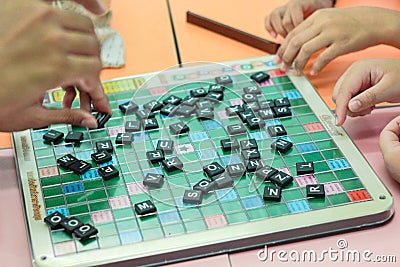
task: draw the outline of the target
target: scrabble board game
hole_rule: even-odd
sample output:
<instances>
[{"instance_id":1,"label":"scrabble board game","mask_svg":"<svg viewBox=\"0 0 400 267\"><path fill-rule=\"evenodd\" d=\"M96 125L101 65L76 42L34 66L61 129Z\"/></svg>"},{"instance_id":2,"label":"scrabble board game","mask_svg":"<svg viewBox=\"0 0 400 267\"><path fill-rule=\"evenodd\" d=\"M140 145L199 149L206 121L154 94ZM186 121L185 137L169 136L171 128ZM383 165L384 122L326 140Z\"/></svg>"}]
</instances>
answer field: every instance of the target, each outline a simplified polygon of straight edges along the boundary
<instances>
[{"instance_id":1,"label":"scrabble board game","mask_svg":"<svg viewBox=\"0 0 400 267\"><path fill-rule=\"evenodd\" d=\"M132 265L153 265L237 250L339 232L383 223L393 215L391 195L359 152L342 128L334 126L334 117L306 78L281 72L271 56L220 63L199 63L148 74L122 78L103 82L114 114L102 128L90 130L69 125L53 125L44 129L34 129L13 133L13 138L29 237L34 263L39 266L90 266L125 261ZM61 106L63 90L56 89L46 93L45 104L56 109ZM86 230L76 231L73 225L86 225ZM74 108L80 104L75 100Z\"/></svg>"}]
</instances>

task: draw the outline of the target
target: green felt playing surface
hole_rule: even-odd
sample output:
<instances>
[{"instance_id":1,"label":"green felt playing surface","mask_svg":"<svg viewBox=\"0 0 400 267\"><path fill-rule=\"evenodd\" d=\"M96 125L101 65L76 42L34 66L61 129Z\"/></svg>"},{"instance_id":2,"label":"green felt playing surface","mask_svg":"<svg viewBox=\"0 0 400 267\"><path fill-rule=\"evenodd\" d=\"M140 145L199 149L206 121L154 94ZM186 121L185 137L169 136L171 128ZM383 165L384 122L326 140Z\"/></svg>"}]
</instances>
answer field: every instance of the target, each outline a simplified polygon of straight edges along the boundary
<instances>
[{"instance_id":1,"label":"green felt playing surface","mask_svg":"<svg viewBox=\"0 0 400 267\"><path fill-rule=\"evenodd\" d=\"M177 245L167 244L172 235L188 247L209 246L205 241L190 240L192 235L204 235L212 239L211 243L226 242L230 239L244 241L237 246L219 247L235 249L245 246L251 246L270 241L283 241L287 238L282 228L293 229L297 227L313 226L308 234L320 234L360 225L363 221L355 222L358 217L380 214L379 220L366 220L364 224L372 224L389 218L391 202L390 196L359 154L355 152L348 138L341 129L334 126L332 116L304 77L294 78L278 70L270 57L265 57L219 65L189 67L185 70L172 70L153 75L124 78L104 83L114 113L104 129L89 130L68 125L52 125L45 129L30 130L14 135L29 227L31 231L30 239L35 256L47 256L38 262L44 266L58 261L66 263L78 259L89 265L121 260L111 252L100 252L105 248L127 248L121 255L145 264L157 263L162 255L170 260L199 256L195 251L184 251ZM241 149L223 152L220 140L235 137L238 141L256 139L262 163L293 176L293 181L283 188L281 201L263 201L264 186L274 186L272 182L261 180L249 171L241 177L233 178L234 184L225 188L216 188L203 196L201 205L183 203L183 193L203 179L209 179L202 170L205 165L217 162L225 169L229 164L246 163L241 154ZM206 88L215 83L215 77L229 75L234 83L225 86L223 101L213 104L214 119L200 120L194 115L189 117L167 116L154 112L160 128L133 133L132 144L115 144L116 135L125 131L125 122L139 120L135 114L124 115L119 108L120 104L132 101L141 108L152 100L161 101L171 95L183 98L187 97L193 89ZM250 130L246 124L246 133L230 136L226 126L243 123L238 116L228 116L225 107L242 104L243 87L258 85L263 94L257 96L259 101L287 98L290 103L291 116L267 119L260 129ZM74 216L84 223L90 223L98 229L98 235L83 243L61 230L51 230L42 222L42 218L56 211L66 216ZM172 140L174 144L172 153L165 153L166 159L176 155L183 164L183 170L169 172L159 163L150 163L145 152L156 150L158 140ZM68 154L90 163L93 167L81 176L57 166L57 159ZM55 145L43 142L43 137L50 129L62 132L66 135L70 131L83 133L83 140L78 144L61 142ZM267 126L283 125L287 133L282 138L294 144L285 155L271 149L271 144L278 138L269 136ZM112 161L97 165L90 156L96 151L96 142L110 139L113 145ZM133 205L150 199L158 211L148 216L138 216ZM306 184L324 184L325 198L311 198L306 195ZM161 174L166 176L159 188L142 185L147 173ZM108 180L102 179L97 169L110 163L119 171L119 176ZM296 175L297 162L314 162L314 174ZM46 100L49 107L60 107L60 90L47 93ZM188 133L178 135L171 132L169 125L183 121L190 129ZM259 71L264 71L272 77L264 83L257 84L248 77ZM350 210L355 209L360 205L373 207L370 214L351 214ZM332 214L311 223L306 217L317 212L326 212ZM341 224L337 229L329 223L348 220L352 222ZM85 258L85 251L98 251L98 255ZM129 251L129 244L141 249L136 254ZM275 225L269 231L259 227L263 225ZM378 196L385 196L385 202L380 206ZM272 238L256 239L251 237L268 235ZM369 169L364 177L359 173L363 168ZM75 100L74 108L80 104ZM354 159L348 151L354 152ZM212 245L209 251L216 251ZM143 256L153 255L152 259ZM151 246L158 248L152 251Z\"/></svg>"}]
</instances>

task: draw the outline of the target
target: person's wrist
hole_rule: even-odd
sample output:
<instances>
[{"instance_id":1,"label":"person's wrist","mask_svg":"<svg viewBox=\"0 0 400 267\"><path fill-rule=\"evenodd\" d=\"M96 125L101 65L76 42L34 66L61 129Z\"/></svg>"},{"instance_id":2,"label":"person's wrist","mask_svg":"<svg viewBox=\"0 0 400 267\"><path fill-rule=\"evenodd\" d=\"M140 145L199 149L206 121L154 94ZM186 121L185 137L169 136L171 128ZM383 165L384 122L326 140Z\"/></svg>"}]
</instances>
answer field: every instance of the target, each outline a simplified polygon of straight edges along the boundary
<instances>
[{"instance_id":1,"label":"person's wrist","mask_svg":"<svg viewBox=\"0 0 400 267\"><path fill-rule=\"evenodd\" d=\"M400 29L400 13L399 11L391 10L383 10L385 14L382 17L386 18L385 27L380 27L377 29L377 33L378 39L382 40L380 43L400 48L400 35L399 37Z\"/></svg>"}]
</instances>

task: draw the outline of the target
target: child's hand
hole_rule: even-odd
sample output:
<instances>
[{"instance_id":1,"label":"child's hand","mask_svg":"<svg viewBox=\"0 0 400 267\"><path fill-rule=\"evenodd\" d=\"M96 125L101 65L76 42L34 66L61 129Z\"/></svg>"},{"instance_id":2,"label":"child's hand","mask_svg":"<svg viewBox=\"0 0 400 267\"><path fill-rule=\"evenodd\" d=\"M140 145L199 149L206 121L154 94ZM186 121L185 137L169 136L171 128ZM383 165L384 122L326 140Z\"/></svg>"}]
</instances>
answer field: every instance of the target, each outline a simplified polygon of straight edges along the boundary
<instances>
[{"instance_id":1,"label":"child's hand","mask_svg":"<svg viewBox=\"0 0 400 267\"><path fill-rule=\"evenodd\" d=\"M311 74L315 75L331 61L338 56L363 49L371 46L383 43L391 45L399 46L400 42L397 37L400 30L400 25L398 22L400 18L400 12L388 9L373 7L351 7L349 8L333 8L317 10L304 21L289 33L278 50L277 55L275 60L277 64L282 63L282 70L287 71L293 64L294 74L299 74L303 69L312 54L324 48L326 48L317 58L312 67Z\"/></svg>"},{"instance_id":2,"label":"child's hand","mask_svg":"<svg viewBox=\"0 0 400 267\"><path fill-rule=\"evenodd\" d=\"M111 109L100 83L99 73L102 68L99 52L99 44L96 38L92 21L88 18L70 11L55 10L49 6L38 1L25 0L27 1L4 1L0 10L0 66L0 125L0 131L13 131L59 123L65 123L84 126L92 128L97 126L96 119L90 114L90 105L91 101L98 111L111 114ZM76 83L80 89L81 109L68 109L68 98L64 103L67 108L60 110L47 109L41 105L46 90L60 86L68 86ZM66 93L71 97L72 92Z\"/></svg>"},{"instance_id":3,"label":"child's hand","mask_svg":"<svg viewBox=\"0 0 400 267\"><path fill-rule=\"evenodd\" d=\"M276 9L271 12L265 19L265 27L268 32L275 38L278 34L284 37L292 30L297 26L306 18L315 11L322 8L327 8L332 6L332 0L290 0L287 4Z\"/></svg>"},{"instance_id":4,"label":"child's hand","mask_svg":"<svg viewBox=\"0 0 400 267\"><path fill-rule=\"evenodd\" d=\"M400 166L399 162L400 154L400 142L399 138L400 132L400 116L392 120L383 130L380 135L380 145L381 151L383 155L384 161L387 169L394 179L400 182Z\"/></svg>"},{"instance_id":5,"label":"child's hand","mask_svg":"<svg viewBox=\"0 0 400 267\"><path fill-rule=\"evenodd\" d=\"M336 105L336 121L337 125L341 125L345 122L346 115L353 116L360 116L368 114L373 110L376 104L383 102L400 102L400 85L399 81L400 73L400 59L367 59L353 63L338 80L335 86L332 98Z\"/></svg>"}]
</instances>

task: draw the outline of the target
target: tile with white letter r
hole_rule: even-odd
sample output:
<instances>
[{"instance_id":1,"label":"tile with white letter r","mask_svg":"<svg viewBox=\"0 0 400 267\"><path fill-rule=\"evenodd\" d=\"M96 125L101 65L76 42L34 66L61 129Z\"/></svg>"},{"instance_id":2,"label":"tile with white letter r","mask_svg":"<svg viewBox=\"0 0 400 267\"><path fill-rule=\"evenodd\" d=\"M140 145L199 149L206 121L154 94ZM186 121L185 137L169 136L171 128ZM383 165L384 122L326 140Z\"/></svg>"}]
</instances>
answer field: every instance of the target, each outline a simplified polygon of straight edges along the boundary
<instances>
[{"instance_id":1,"label":"tile with white letter r","mask_svg":"<svg viewBox=\"0 0 400 267\"><path fill-rule=\"evenodd\" d=\"M162 164L164 168L167 172L171 172L184 169L183 168L183 163L178 159L180 158L174 157L170 157L172 158L168 158L162 161Z\"/></svg>"},{"instance_id":2,"label":"tile with white letter r","mask_svg":"<svg viewBox=\"0 0 400 267\"><path fill-rule=\"evenodd\" d=\"M325 196L324 185L322 184L308 184L310 185L306 185L306 191L307 197L324 198Z\"/></svg>"}]
</instances>

